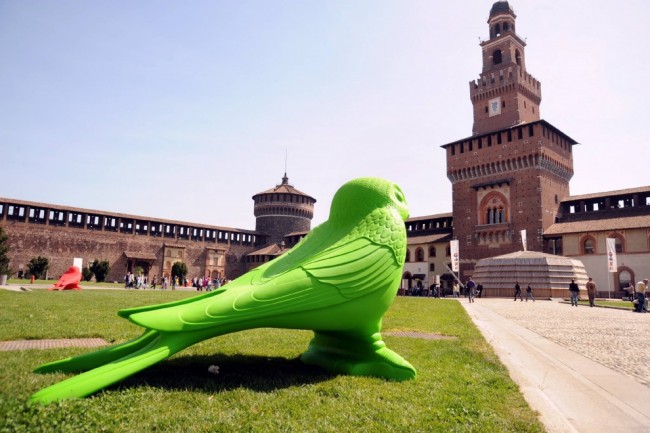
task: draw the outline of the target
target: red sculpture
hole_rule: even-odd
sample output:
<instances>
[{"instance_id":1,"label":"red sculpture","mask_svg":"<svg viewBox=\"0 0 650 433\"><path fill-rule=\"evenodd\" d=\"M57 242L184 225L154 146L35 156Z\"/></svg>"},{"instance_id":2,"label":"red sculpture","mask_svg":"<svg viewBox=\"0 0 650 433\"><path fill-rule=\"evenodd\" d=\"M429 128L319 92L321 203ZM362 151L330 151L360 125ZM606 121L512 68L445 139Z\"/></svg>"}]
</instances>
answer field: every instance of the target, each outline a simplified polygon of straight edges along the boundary
<instances>
[{"instance_id":1,"label":"red sculpture","mask_svg":"<svg viewBox=\"0 0 650 433\"><path fill-rule=\"evenodd\" d=\"M82 288L78 285L81 280L81 271L76 266L71 266L49 290L81 290Z\"/></svg>"}]
</instances>

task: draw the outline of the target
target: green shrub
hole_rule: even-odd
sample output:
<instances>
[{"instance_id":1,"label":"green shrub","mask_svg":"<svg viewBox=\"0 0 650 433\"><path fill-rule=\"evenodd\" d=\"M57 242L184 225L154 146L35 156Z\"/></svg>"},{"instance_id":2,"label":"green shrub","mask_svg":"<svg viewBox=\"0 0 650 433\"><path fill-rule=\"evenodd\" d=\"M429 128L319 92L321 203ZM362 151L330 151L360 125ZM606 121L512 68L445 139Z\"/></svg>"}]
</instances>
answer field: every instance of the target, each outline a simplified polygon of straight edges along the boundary
<instances>
[{"instance_id":1,"label":"green shrub","mask_svg":"<svg viewBox=\"0 0 650 433\"><path fill-rule=\"evenodd\" d=\"M104 282L110 270L110 265L108 260L99 261L98 259L95 259L89 267L90 270L94 275L97 282Z\"/></svg>"},{"instance_id":2,"label":"green shrub","mask_svg":"<svg viewBox=\"0 0 650 433\"><path fill-rule=\"evenodd\" d=\"M38 279L44 279L49 268L49 260L45 257L39 256L31 259L27 266L28 275L34 275Z\"/></svg>"}]
</instances>

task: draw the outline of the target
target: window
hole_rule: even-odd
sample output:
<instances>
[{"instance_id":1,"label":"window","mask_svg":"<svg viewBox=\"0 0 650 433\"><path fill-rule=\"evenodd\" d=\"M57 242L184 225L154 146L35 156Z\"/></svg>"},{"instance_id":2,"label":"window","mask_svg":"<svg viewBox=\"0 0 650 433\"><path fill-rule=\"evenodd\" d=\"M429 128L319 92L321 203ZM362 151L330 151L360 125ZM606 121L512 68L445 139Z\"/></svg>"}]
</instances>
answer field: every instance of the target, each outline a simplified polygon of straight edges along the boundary
<instances>
[{"instance_id":1,"label":"window","mask_svg":"<svg viewBox=\"0 0 650 433\"><path fill-rule=\"evenodd\" d=\"M416 261L420 262L423 261L424 261L424 252L422 248L418 248L417 250L416 248Z\"/></svg>"},{"instance_id":2,"label":"window","mask_svg":"<svg viewBox=\"0 0 650 433\"><path fill-rule=\"evenodd\" d=\"M435 272L435 265L434 263L430 263L429 266L429 271L431 272Z\"/></svg>"},{"instance_id":3,"label":"window","mask_svg":"<svg viewBox=\"0 0 650 433\"><path fill-rule=\"evenodd\" d=\"M431 248L430 246L429 252L429 256L432 257L436 257L436 249L433 245Z\"/></svg>"},{"instance_id":4,"label":"window","mask_svg":"<svg viewBox=\"0 0 650 433\"><path fill-rule=\"evenodd\" d=\"M410 250L407 249L406 252L406 256L405 260L406 262L410 262Z\"/></svg>"},{"instance_id":5,"label":"window","mask_svg":"<svg viewBox=\"0 0 650 433\"><path fill-rule=\"evenodd\" d=\"M619 274L619 290L623 290L627 289L632 281L632 277L629 271L625 270L622 270Z\"/></svg>"},{"instance_id":6,"label":"window","mask_svg":"<svg viewBox=\"0 0 650 433\"><path fill-rule=\"evenodd\" d=\"M583 241L583 254L594 254L594 242L593 238L588 238Z\"/></svg>"}]
</instances>

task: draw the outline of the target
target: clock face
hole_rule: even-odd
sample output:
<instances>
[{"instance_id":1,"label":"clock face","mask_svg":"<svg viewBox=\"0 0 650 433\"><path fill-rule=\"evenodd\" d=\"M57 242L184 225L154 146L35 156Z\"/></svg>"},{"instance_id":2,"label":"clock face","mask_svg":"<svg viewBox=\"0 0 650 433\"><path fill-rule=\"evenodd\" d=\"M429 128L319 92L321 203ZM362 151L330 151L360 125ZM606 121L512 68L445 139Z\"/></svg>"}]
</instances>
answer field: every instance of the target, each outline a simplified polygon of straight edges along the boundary
<instances>
[{"instance_id":1,"label":"clock face","mask_svg":"<svg viewBox=\"0 0 650 433\"><path fill-rule=\"evenodd\" d=\"M492 117L501 114L501 99L502 98L498 97L497 98L491 99L488 104L488 109L489 117Z\"/></svg>"}]
</instances>

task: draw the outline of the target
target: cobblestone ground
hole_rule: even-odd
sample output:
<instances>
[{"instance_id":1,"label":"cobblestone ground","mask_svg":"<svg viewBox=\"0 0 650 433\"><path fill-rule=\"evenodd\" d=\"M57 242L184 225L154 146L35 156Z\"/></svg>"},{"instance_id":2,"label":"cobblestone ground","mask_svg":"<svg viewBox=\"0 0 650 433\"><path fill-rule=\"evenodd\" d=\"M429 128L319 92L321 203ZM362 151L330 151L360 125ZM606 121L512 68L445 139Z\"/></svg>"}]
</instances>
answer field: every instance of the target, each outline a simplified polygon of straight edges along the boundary
<instances>
[{"instance_id":1,"label":"cobblestone ground","mask_svg":"<svg viewBox=\"0 0 650 433\"><path fill-rule=\"evenodd\" d=\"M583 306L573 307L569 304L565 304L553 301L522 302L509 299L477 299L476 302L490 309L496 313L564 347L572 350L592 360L625 374L650 387L650 318L650 314L642 314L621 310Z\"/></svg>"}]
</instances>

